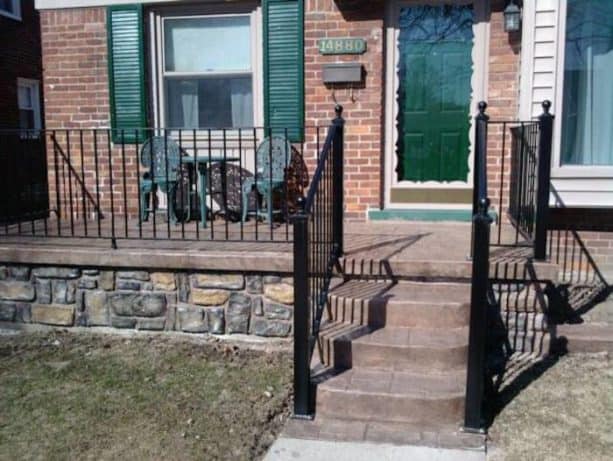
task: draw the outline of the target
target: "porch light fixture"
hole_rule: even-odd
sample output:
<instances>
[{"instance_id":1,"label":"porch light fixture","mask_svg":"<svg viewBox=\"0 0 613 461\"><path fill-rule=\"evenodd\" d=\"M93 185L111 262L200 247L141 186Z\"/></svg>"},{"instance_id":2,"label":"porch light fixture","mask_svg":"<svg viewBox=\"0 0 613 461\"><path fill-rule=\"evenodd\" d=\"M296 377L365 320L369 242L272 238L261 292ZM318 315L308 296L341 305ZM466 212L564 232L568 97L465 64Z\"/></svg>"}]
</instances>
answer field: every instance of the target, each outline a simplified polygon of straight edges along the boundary
<instances>
[{"instance_id":1,"label":"porch light fixture","mask_svg":"<svg viewBox=\"0 0 613 461\"><path fill-rule=\"evenodd\" d=\"M510 0L503 12L504 18L504 28L505 32L516 32L520 30L521 22L521 10L519 6L515 3L515 0Z\"/></svg>"}]
</instances>

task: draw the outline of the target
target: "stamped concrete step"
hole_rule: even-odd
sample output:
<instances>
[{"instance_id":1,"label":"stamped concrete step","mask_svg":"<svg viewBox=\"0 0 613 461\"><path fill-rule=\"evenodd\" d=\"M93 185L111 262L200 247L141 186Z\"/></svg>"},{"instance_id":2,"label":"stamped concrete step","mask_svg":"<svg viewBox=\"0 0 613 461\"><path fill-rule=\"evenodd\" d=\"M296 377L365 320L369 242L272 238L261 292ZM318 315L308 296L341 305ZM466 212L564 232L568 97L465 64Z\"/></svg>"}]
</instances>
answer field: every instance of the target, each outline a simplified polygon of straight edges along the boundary
<instances>
[{"instance_id":1,"label":"stamped concrete step","mask_svg":"<svg viewBox=\"0 0 613 461\"><path fill-rule=\"evenodd\" d=\"M340 259L341 272L347 277L366 278L400 279L417 278L428 280L455 279L470 280L472 273L472 262L468 259L468 251L465 259L447 259L443 256L430 259L408 259L392 257L388 259L374 259L349 256ZM510 257L499 256L491 258L490 267L490 278L509 280L557 280L559 273L559 265L549 262L535 262L526 257Z\"/></svg>"},{"instance_id":2,"label":"stamped concrete step","mask_svg":"<svg viewBox=\"0 0 613 461\"><path fill-rule=\"evenodd\" d=\"M459 448L467 450L478 450L483 451L485 447L485 435L460 432L457 424L428 424L424 421L418 423L370 421L354 419L344 419L336 417L326 417L319 415L312 420L289 419L283 431L281 436L300 439L314 439L338 442L370 442L381 444L423 446L438 448Z\"/></svg>"},{"instance_id":3,"label":"stamped concrete step","mask_svg":"<svg viewBox=\"0 0 613 461\"><path fill-rule=\"evenodd\" d=\"M460 369L466 366L468 343L468 328L445 329L429 329L395 328L386 327L351 339L340 337L330 343L333 350L333 366L341 368L366 367L388 370L430 369L434 370L455 369Z\"/></svg>"},{"instance_id":4,"label":"stamped concrete step","mask_svg":"<svg viewBox=\"0 0 613 461\"><path fill-rule=\"evenodd\" d=\"M559 325L557 328L557 335L555 349L561 352L606 352L613 353L613 325L607 324L598 324L585 323L581 324L571 324Z\"/></svg>"},{"instance_id":5,"label":"stamped concrete step","mask_svg":"<svg viewBox=\"0 0 613 461\"><path fill-rule=\"evenodd\" d=\"M317 414L325 416L387 422L411 422L415 423L426 422L430 424L459 422L462 416L464 403L465 377L465 370L436 374L423 374L408 372L355 368L340 373L318 384L317 389Z\"/></svg>"},{"instance_id":6,"label":"stamped concrete step","mask_svg":"<svg viewBox=\"0 0 613 461\"><path fill-rule=\"evenodd\" d=\"M451 283L430 283L408 282L391 283L361 280L351 280L338 286L330 293L328 303L329 320L349 322L376 327L387 325L394 326L433 328L453 328L468 324L470 289L469 284Z\"/></svg>"}]
</instances>

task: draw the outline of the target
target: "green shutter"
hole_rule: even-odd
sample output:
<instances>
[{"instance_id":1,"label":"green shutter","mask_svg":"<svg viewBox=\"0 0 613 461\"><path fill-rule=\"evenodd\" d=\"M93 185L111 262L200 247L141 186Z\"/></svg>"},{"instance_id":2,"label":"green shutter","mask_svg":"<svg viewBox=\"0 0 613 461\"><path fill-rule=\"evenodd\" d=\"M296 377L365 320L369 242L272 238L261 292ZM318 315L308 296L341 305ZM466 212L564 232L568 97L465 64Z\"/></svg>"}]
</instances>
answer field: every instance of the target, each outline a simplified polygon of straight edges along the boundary
<instances>
[{"instance_id":1,"label":"green shutter","mask_svg":"<svg viewBox=\"0 0 613 461\"><path fill-rule=\"evenodd\" d=\"M303 0L263 0L264 26L264 44L265 120L266 126L276 130L283 130L287 128L289 136L292 141L301 141L304 124L304 67L303 51L304 47L303 30Z\"/></svg>"},{"instance_id":2,"label":"green shutter","mask_svg":"<svg viewBox=\"0 0 613 461\"><path fill-rule=\"evenodd\" d=\"M146 127L146 96L144 75L143 36L143 30L142 9L141 5L119 5L107 7L107 26L111 125L114 130L113 139L116 143L121 141L121 130L124 129L124 142L135 142L135 129Z\"/></svg>"}]
</instances>

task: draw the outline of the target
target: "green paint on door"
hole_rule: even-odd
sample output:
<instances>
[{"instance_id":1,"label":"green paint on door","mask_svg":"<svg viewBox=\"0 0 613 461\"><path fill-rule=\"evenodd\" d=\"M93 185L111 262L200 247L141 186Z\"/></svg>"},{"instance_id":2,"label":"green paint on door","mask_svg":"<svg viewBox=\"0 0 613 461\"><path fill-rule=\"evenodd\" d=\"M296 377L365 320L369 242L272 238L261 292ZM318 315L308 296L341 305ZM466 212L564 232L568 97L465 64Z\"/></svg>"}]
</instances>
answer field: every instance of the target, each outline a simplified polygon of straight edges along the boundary
<instances>
[{"instance_id":1,"label":"green paint on door","mask_svg":"<svg viewBox=\"0 0 613 461\"><path fill-rule=\"evenodd\" d=\"M469 148L469 110L471 90L473 33L473 11L471 6L415 6L400 9L399 57L398 124L398 140L397 144L398 166L398 180L450 182L467 180Z\"/></svg>"}]
</instances>

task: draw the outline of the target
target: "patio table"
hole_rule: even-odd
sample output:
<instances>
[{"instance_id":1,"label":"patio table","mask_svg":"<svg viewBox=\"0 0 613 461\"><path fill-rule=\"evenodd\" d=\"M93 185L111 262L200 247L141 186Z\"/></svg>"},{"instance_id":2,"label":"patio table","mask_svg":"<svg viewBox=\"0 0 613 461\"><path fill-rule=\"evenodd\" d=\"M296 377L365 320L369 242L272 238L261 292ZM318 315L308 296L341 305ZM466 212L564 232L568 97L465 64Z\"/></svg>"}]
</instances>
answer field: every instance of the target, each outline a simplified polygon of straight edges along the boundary
<instances>
[{"instance_id":1,"label":"patio table","mask_svg":"<svg viewBox=\"0 0 613 461\"><path fill-rule=\"evenodd\" d=\"M196 165L198 176L200 196L200 217L203 227L206 227L207 208L206 204L208 164L220 163L222 197L223 201L222 210L225 214L225 210L227 195L227 189L226 166L227 162L234 162L240 160L238 156L216 155L199 155L197 156L189 155L181 158L182 163Z\"/></svg>"}]
</instances>

